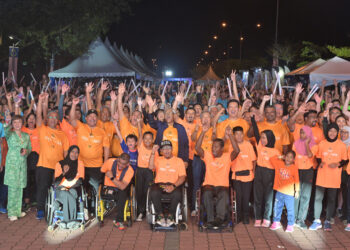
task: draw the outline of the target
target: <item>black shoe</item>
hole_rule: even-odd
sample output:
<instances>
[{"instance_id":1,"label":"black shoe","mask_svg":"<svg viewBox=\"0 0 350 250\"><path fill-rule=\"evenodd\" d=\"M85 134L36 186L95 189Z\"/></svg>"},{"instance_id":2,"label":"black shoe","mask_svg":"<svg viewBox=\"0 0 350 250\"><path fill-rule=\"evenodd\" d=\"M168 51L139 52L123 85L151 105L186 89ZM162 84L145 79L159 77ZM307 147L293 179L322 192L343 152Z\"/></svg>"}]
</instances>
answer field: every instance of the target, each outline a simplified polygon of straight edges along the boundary
<instances>
[{"instance_id":1,"label":"black shoe","mask_svg":"<svg viewBox=\"0 0 350 250\"><path fill-rule=\"evenodd\" d=\"M220 218L216 218L214 222L214 225L217 227L224 227L226 223L221 219Z\"/></svg>"},{"instance_id":2,"label":"black shoe","mask_svg":"<svg viewBox=\"0 0 350 250\"><path fill-rule=\"evenodd\" d=\"M243 224L247 225L248 224L250 223L249 217L248 216L244 216L243 219Z\"/></svg>"},{"instance_id":3,"label":"black shoe","mask_svg":"<svg viewBox=\"0 0 350 250\"><path fill-rule=\"evenodd\" d=\"M304 221L299 221L298 226L300 227L298 228L304 229L304 230L308 228Z\"/></svg>"},{"instance_id":4,"label":"black shoe","mask_svg":"<svg viewBox=\"0 0 350 250\"><path fill-rule=\"evenodd\" d=\"M212 220L211 222L207 222L206 224L207 228L209 228L210 229L215 227L215 224Z\"/></svg>"}]
</instances>

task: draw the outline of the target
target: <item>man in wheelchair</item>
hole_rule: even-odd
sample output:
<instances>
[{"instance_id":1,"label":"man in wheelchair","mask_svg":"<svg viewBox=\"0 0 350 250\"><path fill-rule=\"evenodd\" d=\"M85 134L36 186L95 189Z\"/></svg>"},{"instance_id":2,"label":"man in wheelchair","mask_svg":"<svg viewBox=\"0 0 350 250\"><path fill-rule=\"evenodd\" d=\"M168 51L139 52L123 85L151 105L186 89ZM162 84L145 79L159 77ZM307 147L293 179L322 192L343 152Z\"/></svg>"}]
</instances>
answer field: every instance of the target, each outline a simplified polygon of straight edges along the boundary
<instances>
[{"instance_id":1,"label":"man in wheelchair","mask_svg":"<svg viewBox=\"0 0 350 250\"><path fill-rule=\"evenodd\" d=\"M63 219L60 223L60 226L66 228L74 227L74 224L77 220L77 216L78 210L77 206L78 202L77 201L81 194L81 190L80 188L83 182L84 176L84 167L83 162L78 160L79 152L79 148L76 146L71 146L68 151L67 156L61 161L56 164L55 171L55 193L56 197L55 202L55 209L58 210L62 207L63 215ZM80 203L79 211L83 212L84 207L82 203Z\"/></svg>"},{"instance_id":2,"label":"man in wheelchair","mask_svg":"<svg viewBox=\"0 0 350 250\"><path fill-rule=\"evenodd\" d=\"M224 227L226 224L225 217L226 219L229 199L229 175L232 161L239 155L239 148L234 138L231 127L227 126L225 132L225 139L229 139L231 152L224 152L224 139L214 139L212 145L212 152L204 151L201 147L205 133L209 130L209 126L204 126L195 146L195 150L204 162L206 166L205 178L202 187L202 196L204 208L206 212L206 219L208 228ZM214 213L214 205L216 208L216 213ZM214 200L214 195L217 199Z\"/></svg>"},{"instance_id":3,"label":"man in wheelchair","mask_svg":"<svg viewBox=\"0 0 350 250\"><path fill-rule=\"evenodd\" d=\"M119 158L110 158L102 165L101 170L102 173L105 173L104 188L103 192L112 197L116 203L116 207L117 213L116 217L114 221L114 225L121 230L125 230L124 221L124 209L126 201L128 197L128 187L134 175L134 171L129 163L130 159L129 155L125 153L122 153Z\"/></svg>"},{"instance_id":4,"label":"man in wheelchair","mask_svg":"<svg viewBox=\"0 0 350 250\"><path fill-rule=\"evenodd\" d=\"M172 143L167 140L161 142L161 152L162 156L155 158L155 154L159 147L157 144L153 147L150 159L149 166L150 170L155 170L156 175L154 184L150 188L150 198L152 203L153 203L156 215L156 225L163 227L171 227L175 225L175 219L174 221L177 206L182 200L182 195L181 186L184 182L186 178L186 172L185 165L182 159L172 155ZM168 212L167 221L165 219L161 200L165 198L170 200L170 207Z\"/></svg>"}]
</instances>

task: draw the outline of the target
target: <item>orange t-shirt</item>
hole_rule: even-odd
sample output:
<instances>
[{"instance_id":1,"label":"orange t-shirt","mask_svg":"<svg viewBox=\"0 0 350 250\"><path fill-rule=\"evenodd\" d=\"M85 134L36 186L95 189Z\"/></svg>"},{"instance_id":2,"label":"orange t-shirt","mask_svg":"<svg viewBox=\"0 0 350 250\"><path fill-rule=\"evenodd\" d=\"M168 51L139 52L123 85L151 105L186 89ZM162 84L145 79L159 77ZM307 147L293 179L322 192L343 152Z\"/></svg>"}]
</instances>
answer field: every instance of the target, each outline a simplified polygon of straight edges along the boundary
<instances>
[{"instance_id":1,"label":"orange t-shirt","mask_svg":"<svg viewBox=\"0 0 350 250\"><path fill-rule=\"evenodd\" d=\"M286 166L284 161L278 159L277 156L273 156L275 157L270 158L271 165L275 168L275 173L274 184L273 189L279 192L287 195L294 196L296 192L299 192L299 178L298 169L294 164L289 166Z\"/></svg>"},{"instance_id":2,"label":"orange t-shirt","mask_svg":"<svg viewBox=\"0 0 350 250\"><path fill-rule=\"evenodd\" d=\"M105 122L103 122L100 120L98 120L96 126L103 129L106 133L107 136L110 143L111 145L113 137L113 136L116 132L115 126L114 126L113 122L109 121Z\"/></svg>"},{"instance_id":3,"label":"orange t-shirt","mask_svg":"<svg viewBox=\"0 0 350 250\"><path fill-rule=\"evenodd\" d=\"M60 121L60 126L61 130L65 133L69 141L70 146L73 145L77 145L77 135L76 131L72 125L64 118L63 118L61 123Z\"/></svg>"},{"instance_id":4,"label":"orange t-shirt","mask_svg":"<svg viewBox=\"0 0 350 250\"><path fill-rule=\"evenodd\" d=\"M137 161L138 167L143 168L148 168L149 166L149 161L151 156L152 150L153 149L148 149L145 147L143 141L140 146L139 148L138 146L138 159ZM156 152L155 155L156 158L158 156L158 152Z\"/></svg>"},{"instance_id":5,"label":"orange t-shirt","mask_svg":"<svg viewBox=\"0 0 350 250\"><path fill-rule=\"evenodd\" d=\"M293 142L297 141L300 137L300 132L301 128L305 125L303 124L301 124L295 123L295 128L293 132L292 131L293 138Z\"/></svg>"},{"instance_id":6,"label":"orange t-shirt","mask_svg":"<svg viewBox=\"0 0 350 250\"><path fill-rule=\"evenodd\" d=\"M257 165L261 167L269 168L270 169L274 169L270 162L270 158L274 156L279 156L281 155L280 151L275 148L271 148L262 146L260 141L257 147L257 155L258 153L257 161Z\"/></svg>"},{"instance_id":7,"label":"orange t-shirt","mask_svg":"<svg viewBox=\"0 0 350 250\"><path fill-rule=\"evenodd\" d=\"M239 118L235 120L232 120L228 118L228 119L225 120L221 122L217 125L217 138L219 138L224 139L226 127L228 126L232 129L237 126L239 126L243 128L244 136L245 134L245 139L248 139L247 134L247 133L249 129L249 125L245 119ZM224 152L229 152L229 147L230 141L228 140L225 141Z\"/></svg>"},{"instance_id":8,"label":"orange t-shirt","mask_svg":"<svg viewBox=\"0 0 350 250\"><path fill-rule=\"evenodd\" d=\"M120 121L120 130L124 140L126 141L126 137L130 134L132 134L136 136L138 139L139 134L138 132L138 128L132 125L128 119L124 116L123 117Z\"/></svg>"},{"instance_id":9,"label":"orange t-shirt","mask_svg":"<svg viewBox=\"0 0 350 250\"><path fill-rule=\"evenodd\" d=\"M85 170L84 165L82 161L78 160L78 165L77 174L75 178L77 181L80 178L84 179L85 175ZM55 167L55 178L59 177L62 173L62 167L60 163L58 162ZM61 185L64 182L65 178L63 178L61 182Z\"/></svg>"},{"instance_id":10,"label":"orange t-shirt","mask_svg":"<svg viewBox=\"0 0 350 250\"><path fill-rule=\"evenodd\" d=\"M187 121L180 119L178 119L178 123L180 124L185 128L189 143L189 159L192 160L193 160L194 154L194 147L195 145L191 138L192 134L193 133L196 126L196 124L194 123L188 123Z\"/></svg>"},{"instance_id":11,"label":"orange t-shirt","mask_svg":"<svg viewBox=\"0 0 350 250\"><path fill-rule=\"evenodd\" d=\"M32 147L32 151L34 151L39 154L40 153L40 149L39 136L38 129L36 128L32 130L28 128L23 126L22 129L22 131L28 134L29 134Z\"/></svg>"},{"instance_id":12,"label":"orange t-shirt","mask_svg":"<svg viewBox=\"0 0 350 250\"><path fill-rule=\"evenodd\" d=\"M169 159L167 159L164 157L157 157L155 160L155 173L156 171L155 183L170 183L175 184L178 180L178 178L182 176L186 176L186 172L185 165L182 159L174 156Z\"/></svg>"},{"instance_id":13,"label":"orange t-shirt","mask_svg":"<svg viewBox=\"0 0 350 250\"><path fill-rule=\"evenodd\" d=\"M259 133L260 133L265 130L270 130L274 133L275 139L275 148L281 152L282 154L283 150L283 146L288 145L290 144L290 140L288 132L285 125L284 126L281 122L277 122L273 124L266 121L262 121L264 122L259 122L258 125Z\"/></svg>"},{"instance_id":14,"label":"orange t-shirt","mask_svg":"<svg viewBox=\"0 0 350 250\"><path fill-rule=\"evenodd\" d=\"M157 131L151 127L150 126L149 124L144 124L142 128L142 135L146 132L150 132L152 133L154 138L156 137Z\"/></svg>"},{"instance_id":15,"label":"orange t-shirt","mask_svg":"<svg viewBox=\"0 0 350 250\"><path fill-rule=\"evenodd\" d=\"M118 136L114 135L112 139L111 146L110 144L110 149L112 156L117 157L123 153L123 151L121 147L121 142L119 140Z\"/></svg>"},{"instance_id":16,"label":"orange t-shirt","mask_svg":"<svg viewBox=\"0 0 350 250\"><path fill-rule=\"evenodd\" d=\"M109 171L112 171L113 164L115 160L118 160L115 158L110 158L102 165L101 170L102 173L105 173ZM132 167L129 165L124 176L122 181L125 182L129 184L134 175L134 171ZM116 186L111 179L106 176L105 175L104 185L112 187L116 187ZM117 165L116 172L116 178L118 181L123 170L120 170Z\"/></svg>"},{"instance_id":17,"label":"orange t-shirt","mask_svg":"<svg viewBox=\"0 0 350 250\"><path fill-rule=\"evenodd\" d=\"M318 147L318 151L316 157L321 159L324 164L322 168L319 167L317 172L316 185L327 188L340 188L341 180L341 176L342 168L331 168L327 165L333 163L338 163L343 160L347 160L348 158L346 146L344 143L338 140L332 143L327 141L328 140L324 140L319 143Z\"/></svg>"},{"instance_id":18,"label":"orange t-shirt","mask_svg":"<svg viewBox=\"0 0 350 250\"><path fill-rule=\"evenodd\" d=\"M254 178L254 166L253 162L256 161L256 155L254 149L252 145L249 141L244 141L240 144L238 144L240 151L236 159L232 162L231 166L232 174L232 179L238 180L244 182L249 182L253 180ZM237 176L236 177L235 172L243 171L244 170L249 170L250 172L248 176Z\"/></svg>"},{"instance_id":19,"label":"orange t-shirt","mask_svg":"<svg viewBox=\"0 0 350 250\"><path fill-rule=\"evenodd\" d=\"M173 156L178 156L178 133L177 129L172 126L167 126L169 127L165 129L163 133L163 141L166 140L167 140L171 141L172 145L172 150Z\"/></svg>"},{"instance_id":20,"label":"orange t-shirt","mask_svg":"<svg viewBox=\"0 0 350 250\"><path fill-rule=\"evenodd\" d=\"M315 157L318 151L318 147L319 146L315 145L311 148L311 151L313 155L314 156L310 158L306 155L302 155L298 153L296 149L294 143L292 148L293 150L296 154L295 161L295 165L296 165L298 169L305 170L312 168L314 165L314 163Z\"/></svg>"},{"instance_id":21,"label":"orange t-shirt","mask_svg":"<svg viewBox=\"0 0 350 250\"><path fill-rule=\"evenodd\" d=\"M203 160L206 166L205 175L204 181L202 185L204 186L206 185L219 186L228 187L229 185L229 176L231 165L231 154L229 153L223 153L221 157L218 157L214 158L213 154L210 152L204 151L204 156Z\"/></svg>"},{"instance_id":22,"label":"orange t-shirt","mask_svg":"<svg viewBox=\"0 0 350 250\"><path fill-rule=\"evenodd\" d=\"M317 144L318 144L323 140L325 139L323 131L320 127L316 126L315 127L311 127L312 132L314 139L316 143Z\"/></svg>"},{"instance_id":23,"label":"orange t-shirt","mask_svg":"<svg viewBox=\"0 0 350 250\"><path fill-rule=\"evenodd\" d=\"M205 133L201 147L204 151L211 152L212 150L212 142L213 144L212 137L213 129L212 127ZM202 128L200 127L197 134L197 138L196 141L197 141L199 137L202 132ZM194 143L196 143L195 141Z\"/></svg>"},{"instance_id":24,"label":"orange t-shirt","mask_svg":"<svg viewBox=\"0 0 350 250\"><path fill-rule=\"evenodd\" d=\"M67 137L63 131L55 129L52 129L44 125L39 126L41 127L37 127L39 136L40 150L39 158L37 166L47 168L54 169L57 162L64 159L64 151L68 151L69 147L69 142Z\"/></svg>"},{"instance_id":25,"label":"orange t-shirt","mask_svg":"<svg viewBox=\"0 0 350 250\"><path fill-rule=\"evenodd\" d=\"M104 130L98 127L91 128L86 124L80 123L82 122L77 122L77 128L76 126L77 134L77 144L80 149L79 159L84 162L85 167L100 167L103 162L103 147L110 147L109 141L107 136Z\"/></svg>"}]
</instances>

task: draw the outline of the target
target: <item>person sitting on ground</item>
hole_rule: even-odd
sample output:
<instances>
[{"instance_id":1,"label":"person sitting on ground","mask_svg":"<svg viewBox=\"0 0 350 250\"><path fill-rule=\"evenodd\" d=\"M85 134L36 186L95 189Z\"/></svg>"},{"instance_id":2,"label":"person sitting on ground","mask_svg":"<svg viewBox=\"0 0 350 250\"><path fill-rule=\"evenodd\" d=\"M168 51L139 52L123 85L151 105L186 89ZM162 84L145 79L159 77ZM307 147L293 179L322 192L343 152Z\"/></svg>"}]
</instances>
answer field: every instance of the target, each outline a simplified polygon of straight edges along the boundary
<instances>
[{"instance_id":1,"label":"person sitting on ground","mask_svg":"<svg viewBox=\"0 0 350 250\"><path fill-rule=\"evenodd\" d=\"M172 155L174 154L171 152L173 151L172 144L169 140L161 141L161 152L162 156L155 159L155 155L159 147L158 145L154 145L152 151L149 164L149 169L155 170L156 175L154 183L151 187L150 192L150 198L154 206L155 211L157 216L156 219L156 224L163 227L167 227L174 226L175 222L174 220L177 206L182 199L181 186L185 181L186 175L185 165L182 159ZM170 204L169 213L167 217L167 221L165 221L165 217L163 211L161 200L163 198L167 198L171 200Z\"/></svg>"}]
</instances>

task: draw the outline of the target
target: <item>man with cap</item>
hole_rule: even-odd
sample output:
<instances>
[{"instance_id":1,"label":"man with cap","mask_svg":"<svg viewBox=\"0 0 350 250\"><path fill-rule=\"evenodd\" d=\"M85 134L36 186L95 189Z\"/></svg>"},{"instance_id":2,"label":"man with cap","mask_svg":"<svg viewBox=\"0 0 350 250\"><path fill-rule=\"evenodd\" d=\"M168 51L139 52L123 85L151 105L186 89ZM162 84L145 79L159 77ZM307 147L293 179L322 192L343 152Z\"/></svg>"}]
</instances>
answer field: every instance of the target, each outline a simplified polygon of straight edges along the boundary
<instances>
[{"instance_id":1,"label":"man with cap","mask_svg":"<svg viewBox=\"0 0 350 250\"><path fill-rule=\"evenodd\" d=\"M73 127L77 130L77 144L80 150L79 158L83 161L85 168L85 181L89 183L95 190L97 192L102 176L100 171L102 164L108 160L109 154L109 150L110 144L107 136L105 132L102 128L97 127L98 114L95 109L91 109L87 111L86 118L86 124L82 123L78 121L75 114L76 106L79 102L79 98L74 98L72 104L70 115L70 122Z\"/></svg>"},{"instance_id":2,"label":"man with cap","mask_svg":"<svg viewBox=\"0 0 350 250\"><path fill-rule=\"evenodd\" d=\"M156 218L156 224L160 226L172 226L175 224L174 217L176 212L176 208L178 204L182 199L181 185L185 182L186 176L185 164L182 159L172 155L172 144L169 140L161 141L161 151L162 156L155 158L155 154L160 146L154 145L151 155L149 163L149 169L154 170L156 174L155 183L151 186L150 193L150 198L154 206L157 217ZM166 223L165 218L163 211L161 200L163 198L167 198L171 199L169 212Z\"/></svg>"}]
</instances>

